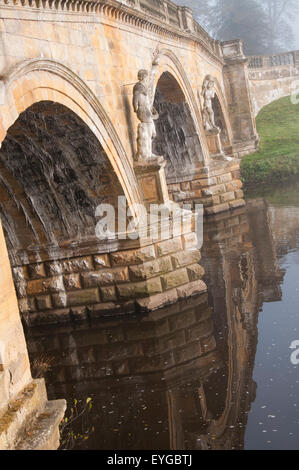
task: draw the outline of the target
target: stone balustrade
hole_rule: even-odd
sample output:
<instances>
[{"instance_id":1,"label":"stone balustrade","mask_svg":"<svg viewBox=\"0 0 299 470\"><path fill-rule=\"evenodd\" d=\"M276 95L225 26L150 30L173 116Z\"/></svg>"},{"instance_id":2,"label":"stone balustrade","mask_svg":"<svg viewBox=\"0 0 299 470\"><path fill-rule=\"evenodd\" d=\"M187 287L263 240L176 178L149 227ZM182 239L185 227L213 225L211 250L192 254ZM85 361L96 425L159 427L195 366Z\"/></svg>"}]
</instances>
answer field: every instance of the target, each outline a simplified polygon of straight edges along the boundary
<instances>
[{"instance_id":1,"label":"stone balustrade","mask_svg":"<svg viewBox=\"0 0 299 470\"><path fill-rule=\"evenodd\" d=\"M255 115L266 105L282 97L289 96L298 89L299 67L299 51L290 51L290 52L268 55L253 56L248 58L249 62L249 71L248 75L252 102Z\"/></svg>"},{"instance_id":2,"label":"stone balustrade","mask_svg":"<svg viewBox=\"0 0 299 470\"><path fill-rule=\"evenodd\" d=\"M289 52L271 55L266 55L250 56L248 65L250 69L257 69L273 67L279 67L288 65L293 66L297 66L299 63L299 51L293 51Z\"/></svg>"}]
</instances>

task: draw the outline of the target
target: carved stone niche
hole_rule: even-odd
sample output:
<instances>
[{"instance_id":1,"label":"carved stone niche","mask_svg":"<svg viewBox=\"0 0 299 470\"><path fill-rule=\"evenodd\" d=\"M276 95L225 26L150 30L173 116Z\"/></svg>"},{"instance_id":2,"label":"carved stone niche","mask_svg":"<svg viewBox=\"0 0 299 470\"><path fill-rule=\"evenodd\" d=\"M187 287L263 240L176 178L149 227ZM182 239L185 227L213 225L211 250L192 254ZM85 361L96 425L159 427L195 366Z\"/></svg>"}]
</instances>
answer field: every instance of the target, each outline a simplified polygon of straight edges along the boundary
<instances>
[{"instance_id":1,"label":"carved stone niche","mask_svg":"<svg viewBox=\"0 0 299 470\"><path fill-rule=\"evenodd\" d=\"M166 181L165 170L164 170L166 163L163 157L154 157L146 161L140 161L135 163L134 168L142 195L144 203L147 209L149 208L150 204L167 204L169 201L168 190Z\"/></svg>"}]
</instances>

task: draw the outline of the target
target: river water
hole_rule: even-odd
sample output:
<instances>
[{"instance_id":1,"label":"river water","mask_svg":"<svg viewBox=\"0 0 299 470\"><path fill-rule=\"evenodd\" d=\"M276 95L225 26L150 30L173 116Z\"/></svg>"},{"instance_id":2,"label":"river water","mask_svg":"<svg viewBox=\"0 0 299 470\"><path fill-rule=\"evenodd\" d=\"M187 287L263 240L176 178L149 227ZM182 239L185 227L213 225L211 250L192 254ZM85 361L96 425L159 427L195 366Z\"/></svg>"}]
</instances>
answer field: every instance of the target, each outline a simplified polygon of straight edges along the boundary
<instances>
[{"instance_id":1,"label":"river water","mask_svg":"<svg viewBox=\"0 0 299 470\"><path fill-rule=\"evenodd\" d=\"M201 263L205 268L209 294L174 305L143 317L133 317L82 324L34 329L26 333L31 362L46 362L48 369L41 372L46 379L49 398L66 398L69 404L66 416L70 418L74 409L75 418L63 431L62 448L136 450L187 449L299 449L299 367L291 359L293 341L299 340L299 184L293 184L259 196L248 196L246 207L229 214L223 214L208 219L204 225L204 243Z\"/></svg>"}]
</instances>

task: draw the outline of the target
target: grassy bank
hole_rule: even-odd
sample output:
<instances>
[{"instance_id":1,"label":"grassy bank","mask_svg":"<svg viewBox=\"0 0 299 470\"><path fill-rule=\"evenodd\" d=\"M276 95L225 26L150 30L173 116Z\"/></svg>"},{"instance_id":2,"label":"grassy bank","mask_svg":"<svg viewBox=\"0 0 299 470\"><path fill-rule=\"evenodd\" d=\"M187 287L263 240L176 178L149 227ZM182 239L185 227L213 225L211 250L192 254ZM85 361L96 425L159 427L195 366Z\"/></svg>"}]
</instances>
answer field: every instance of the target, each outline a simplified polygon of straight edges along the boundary
<instances>
[{"instance_id":1,"label":"grassy bank","mask_svg":"<svg viewBox=\"0 0 299 470\"><path fill-rule=\"evenodd\" d=\"M259 151L247 156L243 157L241 164L241 173L243 182L246 188L263 184L280 183L294 177L299 176L299 104L295 105L291 103L290 97L286 97L278 100L270 104L261 110L257 118L257 128L261 139Z\"/></svg>"}]
</instances>

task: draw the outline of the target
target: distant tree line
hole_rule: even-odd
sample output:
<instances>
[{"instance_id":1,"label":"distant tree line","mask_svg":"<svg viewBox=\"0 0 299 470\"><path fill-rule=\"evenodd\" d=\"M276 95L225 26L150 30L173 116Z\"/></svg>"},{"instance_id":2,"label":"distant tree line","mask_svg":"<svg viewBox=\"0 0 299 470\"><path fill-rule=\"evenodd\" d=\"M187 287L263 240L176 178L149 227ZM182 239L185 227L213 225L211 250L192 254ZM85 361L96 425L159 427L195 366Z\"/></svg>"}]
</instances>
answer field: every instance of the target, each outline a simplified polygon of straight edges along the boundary
<instances>
[{"instance_id":1,"label":"distant tree line","mask_svg":"<svg viewBox=\"0 0 299 470\"><path fill-rule=\"evenodd\" d=\"M193 11L196 18L203 27L214 37L222 41L237 38L242 39L244 43L244 50L246 55L265 54L270 54L278 52L290 50L293 48L294 34L290 22L299 11L299 0L174 0L177 4L189 6Z\"/></svg>"}]
</instances>

